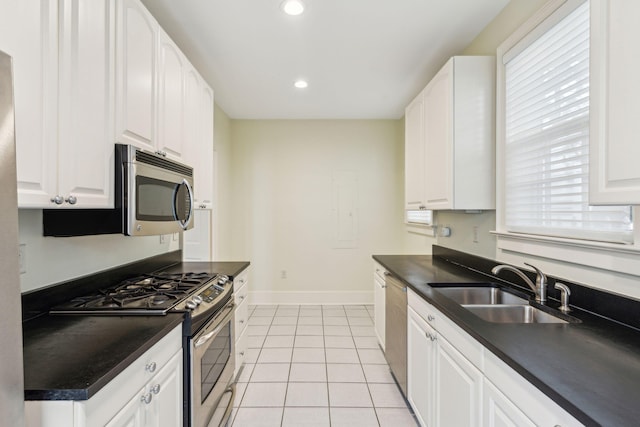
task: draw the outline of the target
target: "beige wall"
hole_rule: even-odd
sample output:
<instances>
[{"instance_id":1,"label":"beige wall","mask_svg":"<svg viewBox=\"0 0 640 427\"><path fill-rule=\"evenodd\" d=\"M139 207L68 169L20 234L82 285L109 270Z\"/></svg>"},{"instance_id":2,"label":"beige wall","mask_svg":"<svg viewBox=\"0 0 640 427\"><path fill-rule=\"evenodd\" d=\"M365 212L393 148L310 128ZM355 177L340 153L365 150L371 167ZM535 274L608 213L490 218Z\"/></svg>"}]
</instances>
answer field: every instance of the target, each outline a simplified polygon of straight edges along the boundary
<instances>
[{"instance_id":1,"label":"beige wall","mask_svg":"<svg viewBox=\"0 0 640 427\"><path fill-rule=\"evenodd\" d=\"M213 210L213 243L214 249L213 259L219 261L226 261L233 260L230 243L233 239L231 225L233 221L232 198L233 194L232 189L231 146L231 121L225 112L216 104L214 111L214 130L215 182L214 189L215 193Z\"/></svg>"},{"instance_id":2,"label":"beige wall","mask_svg":"<svg viewBox=\"0 0 640 427\"><path fill-rule=\"evenodd\" d=\"M159 236L145 236L133 237L120 234L93 236L67 237L43 237L42 210L34 209L19 209L19 242L25 245L25 253L26 273L20 274L21 288L22 292L33 290L53 284L145 258L179 249L181 243L169 236L161 244Z\"/></svg>"},{"instance_id":3,"label":"beige wall","mask_svg":"<svg viewBox=\"0 0 640 427\"><path fill-rule=\"evenodd\" d=\"M303 303L372 302L371 254L380 253L402 253L402 171L397 166L401 164L403 142L401 120L231 120L232 145L233 223L232 249L234 258L251 260L252 266L251 290L255 301L299 302Z\"/></svg>"}]
</instances>

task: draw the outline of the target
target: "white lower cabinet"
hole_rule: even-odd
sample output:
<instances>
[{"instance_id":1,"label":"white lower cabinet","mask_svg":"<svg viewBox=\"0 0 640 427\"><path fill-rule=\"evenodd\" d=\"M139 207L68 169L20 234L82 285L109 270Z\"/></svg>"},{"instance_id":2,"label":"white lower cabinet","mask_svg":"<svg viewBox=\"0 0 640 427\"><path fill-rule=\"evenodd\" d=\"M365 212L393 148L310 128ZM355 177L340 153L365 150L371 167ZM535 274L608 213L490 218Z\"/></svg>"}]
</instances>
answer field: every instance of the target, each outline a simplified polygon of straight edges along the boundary
<instances>
[{"instance_id":1,"label":"white lower cabinet","mask_svg":"<svg viewBox=\"0 0 640 427\"><path fill-rule=\"evenodd\" d=\"M407 357L407 370L408 382L407 389L408 399L420 424L424 426L435 426L434 414L435 398L434 378L435 366L435 343L436 331L409 306L408 311L408 319L407 342L408 346Z\"/></svg>"},{"instance_id":2,"label":"white lower cabinet","mask_svg":"<svg viewBox=\"0 0 640 427\"><path fill-rule=\"evenodd\" d=\"M385 276L388 272L379 264L374 262L374 319L375 331L380 345L383 350L385 349L385 303L386 299L385 292Z\"/></svg>"},{"instance_id":3,"label":"white lower cabinet","mask_svg":"<svg viewBox=\"0 0 640 427\"><path fill-rule=\"evenodd\" d=\"M408 313L408 353L408 398L420 423L425 426L481 426L482 373L441 335L418 313L409 306Z\"/></svg>"},{"instance_id":4,"label":"white lower cabinet","mask_svg":"<svg viewBox=\"0 0 640 427\"><path fill-rule=\"evenodd\" d=\"M483 376L481 372L446 340L442 335L436 336L435 385L436 408L435 406L436 426L481 426L481 420L482 384Z\"/></svg>"},{"instance_id":5,"label":"white lower cabinet","mask_svg":"<svg viewBox=\"0 0 640 427\"><path fill-rule=\"evenodd\" d=\"M578 421L501 360L414 292L408 289L407 371L408 375L407 398L420 424L427 427L470 426L504 427L509 426L582 426Z\"/></svg>"},{"instance_id":6,"label":"white lower cabinet","mask_svg":"<svg viewBox=\"0 0 640 427\"><path fill-rule=\"evenodd\" d=\"M121 427L174 427L182 424L183 386L182 325L179 325L87 401L25 401L25 418L27 427L89 427L98 426Z\"/></svg>"},{"instance_id":7,"label":"white lower cabinet","mask_svg":"<svg viewBox=\"0 0 640 427\"><path fill-rule=\"evenodd\" d=\"M235 360L234 378L236 378L244 362L247 349L247 340L248 310L248 269L246 269L233 280L234 287L234 302L236 306L234 314L235 321L234 328Z\"/></svg>"},{"instance_id":8,"label":"white lower cabinet","mask_svg":"<svg viewBox=\"0 0 640 427\"><path fill-rule=\"evenodd\" d=\"M484 406L483 425L489 427L534 427L535 425L528 417L495 386L488 380L484 378L483 408Z\"/></svg>"}]
</instances>

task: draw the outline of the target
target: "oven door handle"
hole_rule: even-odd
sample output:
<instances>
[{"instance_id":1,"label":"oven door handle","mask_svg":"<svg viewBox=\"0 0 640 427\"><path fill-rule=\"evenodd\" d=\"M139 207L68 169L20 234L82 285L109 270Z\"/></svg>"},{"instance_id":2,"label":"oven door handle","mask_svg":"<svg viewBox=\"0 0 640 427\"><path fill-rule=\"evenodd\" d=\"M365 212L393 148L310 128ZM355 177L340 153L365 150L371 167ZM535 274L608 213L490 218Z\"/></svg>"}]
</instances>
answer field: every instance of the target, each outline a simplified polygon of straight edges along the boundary
<instances>
[{"instance_id":1,"label":"oven door handle","mask_svg":"<svg viewBox=\"0 0 640 427\"><path fill-rule=\"evenodd\" d=\"M224 322L220 322L221 324L211 331L203 335L196 340L194 344L194 348L197 348L203 345L207 342L213 337L218 334L225 325ZM226 306L224 310L232 310L235 304L232 302ZM218 317L222 316L221 312Z\"/></svg>"}]
</instances>

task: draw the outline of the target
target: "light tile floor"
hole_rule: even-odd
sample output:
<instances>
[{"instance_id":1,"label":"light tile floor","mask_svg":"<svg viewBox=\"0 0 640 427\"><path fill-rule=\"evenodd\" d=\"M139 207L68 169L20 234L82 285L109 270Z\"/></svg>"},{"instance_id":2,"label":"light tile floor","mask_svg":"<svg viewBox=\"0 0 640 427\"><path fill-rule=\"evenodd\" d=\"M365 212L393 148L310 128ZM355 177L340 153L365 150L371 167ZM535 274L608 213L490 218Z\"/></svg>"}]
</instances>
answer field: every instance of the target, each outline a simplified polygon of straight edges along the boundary
<instances>
[{"instance_id":1,"label":"light tile floor","mask_svg":"<svg viewBox=\"0 0 640 427\"><path fill-rule=\"evenodd\" d=\"M236 396L229 426L236 427L342 426L355 427L416 427L417 423L393 380L383 354L378 345L373 325L373 305L271 306L249 306L248 349L245 366L238 379Z\"/></svg>"}]
</instances>

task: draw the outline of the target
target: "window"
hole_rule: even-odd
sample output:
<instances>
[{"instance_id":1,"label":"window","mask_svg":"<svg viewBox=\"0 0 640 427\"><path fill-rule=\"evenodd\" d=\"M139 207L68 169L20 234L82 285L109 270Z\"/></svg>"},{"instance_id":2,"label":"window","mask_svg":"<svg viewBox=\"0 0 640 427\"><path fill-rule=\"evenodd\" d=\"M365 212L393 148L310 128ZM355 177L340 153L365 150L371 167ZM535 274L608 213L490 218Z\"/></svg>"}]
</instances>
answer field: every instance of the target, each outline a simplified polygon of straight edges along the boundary
<instances>
[{"instance_id":1,"label":"window","mask_svg":"<svg viewBox=\"0 0 640 427\"><path fill-rule=\"evenodd\" d=\"M406 210L406 223L412 224L429 226L433 225L433 215L431 210Z\"/></svg>"},{"instance_id":2,"label":"window","mask_svg":"<svg viewBox=\"0 0 640 427\"><path fill-rule=\"evenodd\" d=\"M503 68L503 138L504 204L503 221L506 232L620 243L633 243L632 209L628 206L588 206L589 87L589 2L572 1L560 8L539 26L518 41L502 56Z\"/></svg>"}]
</instances>

